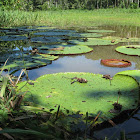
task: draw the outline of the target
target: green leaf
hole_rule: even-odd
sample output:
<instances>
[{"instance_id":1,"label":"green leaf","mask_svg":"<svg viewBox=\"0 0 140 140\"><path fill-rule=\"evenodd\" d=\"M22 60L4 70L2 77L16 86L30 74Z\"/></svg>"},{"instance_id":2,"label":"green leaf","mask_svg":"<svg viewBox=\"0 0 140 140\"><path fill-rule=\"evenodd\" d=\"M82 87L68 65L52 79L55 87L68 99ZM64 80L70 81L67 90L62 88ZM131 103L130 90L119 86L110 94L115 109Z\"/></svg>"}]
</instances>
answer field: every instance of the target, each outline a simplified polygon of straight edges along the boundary
<instances>
[{"instance_id":1,"label":"green leaf","mask_svg":"<svg viewBox=\"0 0 140 140\"><path fill-rule=\"evenodd\" d=\"M3 76L2 81L2 85L1 90L0 97L4 97L5 95L5 91L7 86L8 78L5 76Z\"/></svg>"},{"instance_id":2,"label":"green leaf","mask_svg":"<svg viewBox=\"0 0 140 140\"><path fill-rule=\"evenodd\" d=\"M101 114L101 117L105 118L103 119L98 118L98 122L102 122L108 119L112 119L114 117L118 115L118 113L110 113L109 110L114 108L113 107L113 103L117 102L118 96L118 92L120 91L122 95L120 97L118 102L122 105L122 109L121 112L124 110L134 109L138 106L139 94L139 87L136 81L131 77L124 75L115 75L111 81L111 86L110 84L110 80L101 77L103 76L99 74L85 73L81 73L76 72L72 73L60 73L44 75L40 77L34 82L34 86L27 84L21 89L24 91L28 91L26 95L25 96L25 100L34 102L36 104L43 106L48 109L53 111L51 112L56 112L59 104L61 106L60 110L64 112L65 114L69 109L70 113L81 112L78 114L84 114L85 116L87 111L89 115L90 116L94 116L95 118L100 110ZM85 83L80 83L75 79L71 79L75 77L82 78L87 80L89 82ZM18 84L18 88L22 87L25 83L21 82L22 83Z\"/></svg>"},{"instance_id":3,"label":"green leaf","mask_svg":"<svg viewBox=\"0 0 140 140\"><path fill-rule=\"evenodd\" d=\"M82 40L84 39L75 40L71 40L67 42L74 44L88 45L113 45L119 43L117 42L112 43L111 40L100 39L94 38L88 38L89 39L87 41Z\"/></svg>"},{"instance_id":4,"label":"green leaf","mask_svg":"<svg viewBox=\"0 0 140 140\"><path fill-rule=\"evenodd\" d=\"M129 45L125 46L120 46L116 48L116 51L120 53L134 56L135 55L136 56L140 56L140 45Z\"/></svg>"},{"instance_id":5,"label":"green leaf","mask_svg":"<svg viewBox=\"0 0 140 140\"><path fill-rule=\"evenodd\" d=\"M14 129L6 128L2 130L1 129L0 134L6 133L13 134L30 134L35 135L41 138L53 138L55 137L49 134L45 134L41 132L33 130L28 130L18 129Z\"/></svg>"}]
</instances>

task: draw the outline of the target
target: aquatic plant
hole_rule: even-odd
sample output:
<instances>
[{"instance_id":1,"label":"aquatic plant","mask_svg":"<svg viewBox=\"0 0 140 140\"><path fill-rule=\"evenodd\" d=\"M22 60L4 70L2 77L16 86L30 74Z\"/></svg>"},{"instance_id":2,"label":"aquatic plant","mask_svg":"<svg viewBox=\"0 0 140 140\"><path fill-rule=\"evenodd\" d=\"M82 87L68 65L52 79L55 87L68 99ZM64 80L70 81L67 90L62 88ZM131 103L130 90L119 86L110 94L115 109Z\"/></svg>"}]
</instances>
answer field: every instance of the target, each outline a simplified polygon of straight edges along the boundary
<instances>
[{"instance_id":1,"label":"aquatic plant","mask_svg":"<svg viewBox=\"0 0 140 140\"><path fill-rule=\"evenodd\" d=\"M30 81L33 83L32 85L28 84L21 90L26 92L27 88L29 92L26 94L25 101L30 101L36 104L43 106L45 110L50 110L51 112L55 112L59 104L61 106L60 110L64 113L70 112L69 113L69 114L77 112L84 115L88 112L90 116L95 117L100 112L101 112L100 117L102 118L98 118L98 123L100 123L107 120L107 119L111 119L118 115L119 113L124 111L125 110L134 109L138 106L139 94L139 86L135 80L131 77L123 75L124 74L114 76L110 84L110 79L103 78L103 75L98 74L86 73L80 73L76 72L78 73L64 73L50 74L39 77L36 81ZM119 103L122 107L122 109L116 112L112 112L114 102L118 102L118 92L120 91L122 95L119 99ZM19 88L25 84L25 82L21 82L18 86ZM88 82L84 82L80 81L80 78L84 79ZM133 96L133 98L129 97ZM76 79L79 78L79 80Z\"/></svg>"},{"instance_id":2,"label":"aquatic plant","mask_svg":"<svg viewBox=\"0 0 140 140\"><path fill-rule=\"evenodd\" d=\"M104 59L106 60L101 59L101 64L106 65L104 66L115 67L126 67L131 66L131 62L127 60L121 59Z\"/></svg>"},{"instance_id":3,"label":"aquatic plant","mask_svg":"<svg viewBox=\"0 0 140 140\"><path fill-rule=\"evenodd\" d=\"M40 53L44 53L54 55L67 55L82 54L87 53L93 51L93 49L85 45L57 45L53 46L50 46L50 48L46 46L46 49L45 46L40 49L39 47L39 50Z\"/></svg>"},{"instance_id":4,"label":"aquatic plant","mask_svg":"<svg viewBox=\"0 0 140 140\"><path fill-rule=\"evenodd\" d=\"M120 46L115 49L117 52L128 55L136 56L140 56L140 45L129 45L125 46Z\"/></svg>"},{"instance_id":5,"label":"aquatic plant","mask_svg":"<svg viewBox=\"0 0 140 140\"><path fill-rule=\"evenodd\" d=\"M81 39L76 40L72 40L68 41L69 43L74 44L88 45L113 45L119 43L117 42L111 42L111 40L100 39L94 38L87 38L87 40Z\"/></svg>"}]
</instances>

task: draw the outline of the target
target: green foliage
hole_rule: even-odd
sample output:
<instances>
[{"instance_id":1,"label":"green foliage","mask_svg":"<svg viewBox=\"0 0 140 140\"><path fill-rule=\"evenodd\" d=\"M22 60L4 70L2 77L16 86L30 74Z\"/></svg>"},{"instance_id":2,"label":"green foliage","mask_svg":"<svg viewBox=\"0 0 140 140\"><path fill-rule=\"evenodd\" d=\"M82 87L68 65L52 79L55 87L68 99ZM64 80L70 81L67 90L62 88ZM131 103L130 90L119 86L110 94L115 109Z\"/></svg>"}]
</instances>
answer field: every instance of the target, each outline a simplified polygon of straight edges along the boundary
<instances>
[{"instance_id":1,"label":"green foliage","mask_svg":"<svg viewBox=\"0 0 140 140\"><path fill-rule=\"evenodd\" d=\"M102 75L98 74L86 73L59 73L55 74L50 74L39 77L36 81L31 81L35 84L33 85L26 84L22 90L23 91L29 90L27 91L30 91L26 94L25 99L27 101L31 101L36 104L40 105L49 110L56 113L58 105L60 105L60 109L64 113L70 112L69 113L69 114L77 112L81 112L78 114L84 114L84 116L88 110L89 116L90 116L96 117L99 112L102 112L100 116L105 119L99 119L98 121L99 123L104 121L107 119L105 118L110 119L117 115L118 114L110 113L109 110L113 108L113 107L112 103L117 102L118 96L118 91L120 90L122 95L121 96L119 100L119 103L123 106L121 111L126 110L132 109L136 108L138 104L139 94L139 87L137 83L132 77L126 76L122 74L120 75L116 75L111 81L106 79L102 78ZM83 78L87 80L89 81L86 83L80 83L75 79L71 79L74 77ZM23 86L26 82L20 82L22 83L18 84L19 88ZM137 100L137 103L134 101ZM133 96L133 98L129 97ZM52 81L54 82L49 82ZM125 87L127 86L128 88Z\"/></svg>"},{"instance_id":2,"label":"green foliage","mask_svg":"<svg viewBox=\"0 0 140 140\"><path fill-rule=\"evenodd\" d=\"M137 1L129 2L130 3L123 1L105 0L58 0L39 0L2 0L0 4L3 6L3 9L12 10L26 10L30 11L41 10L55 10L62 9L60 10L73 9L86 9L90 10L102 8L112 8L116 7L127 8L129 7L135 9L138 7L139 3Z\"/></svg>"}]
</instances>

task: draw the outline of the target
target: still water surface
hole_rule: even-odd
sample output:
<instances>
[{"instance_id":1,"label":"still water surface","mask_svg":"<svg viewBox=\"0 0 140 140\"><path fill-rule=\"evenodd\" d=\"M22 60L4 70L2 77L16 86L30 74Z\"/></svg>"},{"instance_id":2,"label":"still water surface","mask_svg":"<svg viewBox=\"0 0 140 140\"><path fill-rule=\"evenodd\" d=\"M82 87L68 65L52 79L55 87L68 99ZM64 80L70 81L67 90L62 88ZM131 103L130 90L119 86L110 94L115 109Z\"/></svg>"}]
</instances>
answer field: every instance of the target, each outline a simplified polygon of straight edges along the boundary
<instances>
[{"instance_id":1,"label":"still water surface","mask_svg":"<svg viewBox=\"0 0 140 140\"><path fill-rule=\"evenodd\" d=\"M140 44L140 42L138 43L120 43L116 45L110 46L92 46L94 50L95 51L85 54L81 55L63 56L62 56L58 59L52 62L52 64L37 69L29 70L28 75L29 73L29 79L34 80L40 76L45 74L49 74L61 72L88 72L98 74L109 74L113 76L118 72L126 70L133 70L140 69L140 57L136 56L129 56L121 54L115 51L115 48L118 46L133 44ZM117 125L116 127L106 128L102 130L98 131L94 134L98 136L96 137L104 138L106 135L109 139L111 136L116 135L116 136L120 135L120 131L125 130L126 134L130 132L140 131L140 115L140 111L138 111L139 114L135 114L133 117L135 118L131 118L122 123ZM104 29L117 31L114 33L104 34L104 36L111 35L109 36L129 37L140 37L140 28L136 27L115 26L110 27L106 26L102 27L99 27L99 29ZM130 61L131 61L132 65L130 67L124 68L119 68L107 67L100 64L100 59L126 59ZM131 136L134 140L139 140L140 138L140 134ZM14 75L19 75L21 71L19 71ZM114 136L112 139L115 139Z\"/></svg>"}]
</instances>

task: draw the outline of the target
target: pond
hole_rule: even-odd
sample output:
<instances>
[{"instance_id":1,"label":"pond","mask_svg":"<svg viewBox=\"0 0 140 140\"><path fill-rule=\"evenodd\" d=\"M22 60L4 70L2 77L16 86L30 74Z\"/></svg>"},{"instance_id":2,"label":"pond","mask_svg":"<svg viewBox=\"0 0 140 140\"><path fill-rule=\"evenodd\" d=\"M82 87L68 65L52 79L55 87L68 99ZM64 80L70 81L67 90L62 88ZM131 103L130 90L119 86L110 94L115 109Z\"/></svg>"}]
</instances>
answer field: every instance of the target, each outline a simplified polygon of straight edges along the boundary
<instances>
[{"instance_id":1,"label":"pond","mask_svg":"<svg viewBox=\"0 0 140 140\"><path fill-rule=\"evenodd\" d=\"M34 80L42 75L46 74L50 74L62 72L86 72L98 74L104 74L102 75L108 74L112 77L117 73L121 71L130 70L140 70L140 60L139 56L134 56L126 55L116 52L115 48L119 46L134 45L140 45L140 40L136 41L132 41L122 42L111 45L89 45L94 50L84 54L72 55L62 55L57 59L51 62L47 63L49 65L43 66L38 66L33 69L31 67L28 71L28 75L30 80ZM49 36L49 43L57 42L61 43L59 36L61 36L62 43L68 42L69 38L65 39L67 34L73 34L69 39L73 39L73 36L76 30L80 32L86 31L84 29L66 30L59 32L59 30L54 28L51 29L46 27L34 27L30 28L26 27L22 27L17 29L11 30L13 29L1 29L1 52L2 56L8 52L8 54L15 50L14 57L20 53L24 51L31 52L32 48L35 47L46 45L45 38L41 39L42 35L37 32L45 32L44 28L50 32L47 36ZM124 129L126 134L132 132L140 131L140 110L129 119L123 119L118 122L118 125L114 127L105 128L98 130L96 130L94 135L102 139L106 136L113 139L120 134L120 132ZM98 33L96 34L101 34L102 36L96 38L101 38L109 36L112 36L124 38L140 38L140 27L116 26L106 26L102 27L94 27L89 30L111 30L116 32ZM112 67L108 67L101 64L101 59L122 59L131 61L131 66L122 68ZM139 140L140 136L140 132L139 134L135 134L130 136L135 140ZM17 31L22 35L26 35L20 39L16 39L16 35ZM12 35L14 41L9 40L5 37L4 39L2 37L8 35ZM18 68L14 75L17 76L20 74L20 68ZM10 49L6 48L10 45ZM9 72L15 71L14 69ZM38 35L40 37L35 37ZM4 74L8 72L3 72ZM46 51L45 49L42 51ZM7 40L4 40L6 38Z\"/></svg>"}]
</instances>

